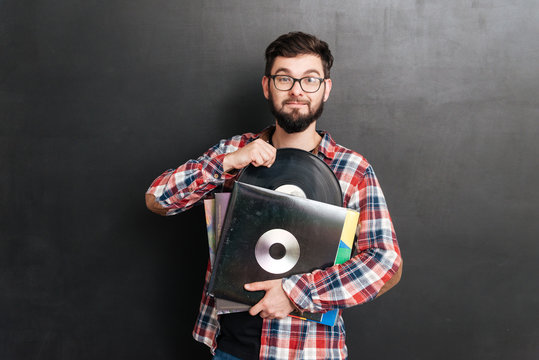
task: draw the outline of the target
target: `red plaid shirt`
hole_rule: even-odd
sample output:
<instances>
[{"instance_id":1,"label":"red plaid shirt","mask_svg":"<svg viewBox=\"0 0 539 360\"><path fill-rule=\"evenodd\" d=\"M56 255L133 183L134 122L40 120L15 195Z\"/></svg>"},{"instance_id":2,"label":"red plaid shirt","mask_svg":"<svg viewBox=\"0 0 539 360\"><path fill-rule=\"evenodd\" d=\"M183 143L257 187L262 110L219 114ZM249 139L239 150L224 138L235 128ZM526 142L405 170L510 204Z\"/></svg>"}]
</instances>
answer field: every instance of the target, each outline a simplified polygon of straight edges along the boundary
<instances>
[{"instance_id":1,"label":"red plaid shirt","mask_svg":"<svg viewBox=\"0 0 539 360\"><path fill-rule=\"evenodd\" d=\"M339 181L342 189L344 206L359 211L361 225L355 245L357 254L345 263L309 273L296 275L283 279L283 289L300 310L312 312L322 312L336 308L341 309L368 302L374 298L383 286L399 268L401 261L400 252L392 223L381 188L369 163L359 154L335 143L329 134L322 132L322 139L315 154L333 170ZM233 175L224 173L222 162L225 155L238 149L258 138L268 139L271 127L258 134L249 133L221 141L196 160L190 160L176 169L167 170L153 182L147 192L154 195L159 204L167 209L167 216L187 210ZM260 359L286 360L291 359L347 359L343 318L339 316L336 325L332 327L291 317L263 321L260 354ZM213 353L217 346L216 340L219 330L219 318L214 307L213 299L206 294L206 287L210 278L209 265L199 313L193 333L195 339L209 346Z\"/></svg>"}]
</instances>

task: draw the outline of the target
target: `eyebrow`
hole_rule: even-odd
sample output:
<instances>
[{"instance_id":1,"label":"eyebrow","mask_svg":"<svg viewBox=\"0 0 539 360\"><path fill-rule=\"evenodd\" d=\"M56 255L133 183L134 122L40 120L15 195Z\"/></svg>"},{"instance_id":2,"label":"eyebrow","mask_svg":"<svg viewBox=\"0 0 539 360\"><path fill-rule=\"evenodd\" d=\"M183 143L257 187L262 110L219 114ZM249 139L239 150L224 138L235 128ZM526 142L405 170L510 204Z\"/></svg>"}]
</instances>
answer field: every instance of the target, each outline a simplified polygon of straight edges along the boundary
<instances>
[{"instance_id":1,"label":"eyebrow","mask_svg":"<svg viewBox=\"0 0 539 360\"><path fill-rule=\"evenodd\" d=\"M306 70L303 74L304 75L308 74L315 73L319 76L321 75L319 71L316 69L308 69L310 70ZM284 72L288 74L290 74L291 71L287 68L278 68L275 72L275 74L278 74L280 72Z\"/></svg>"}]
</instances>

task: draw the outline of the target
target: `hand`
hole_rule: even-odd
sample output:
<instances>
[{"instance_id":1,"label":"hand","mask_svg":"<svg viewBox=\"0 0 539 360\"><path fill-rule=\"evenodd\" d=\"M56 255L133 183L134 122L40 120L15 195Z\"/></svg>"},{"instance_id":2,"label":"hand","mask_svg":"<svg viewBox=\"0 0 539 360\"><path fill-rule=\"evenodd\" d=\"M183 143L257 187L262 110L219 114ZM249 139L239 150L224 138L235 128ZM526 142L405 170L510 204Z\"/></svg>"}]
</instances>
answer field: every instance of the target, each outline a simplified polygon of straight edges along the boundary
<instances>
[{"instance_id":1,"label":"hand","mask_svg":"<svg viewBox=\"0 0 539 360\"><path fill-rule=\"evenodd\" d=\"M260 139L256 139L256 140L241 148L236 151L226 155L223 161L223 168L225 172L234 169L241 169L252 163L255 167L264 166L270 167L274 163L276 155L276 149L268 143Z\"/></svg>"},{"instance_id":2,"label":"hand","mask_svg":"<svg viewBox=\"0 0 539 360\"><path fill-rule=\"evenodd\" d=\"M253 316L259 314L261 318L270 319L280 319L284 318L295 309L293 304L288 297L282 288L282 279L277 279L275 280L271 280L246 284L244 286L247 291L255 291L264 290L266 293L264 297L256 304L250 308L249 313Z\"/></svg>"}]
</instances>

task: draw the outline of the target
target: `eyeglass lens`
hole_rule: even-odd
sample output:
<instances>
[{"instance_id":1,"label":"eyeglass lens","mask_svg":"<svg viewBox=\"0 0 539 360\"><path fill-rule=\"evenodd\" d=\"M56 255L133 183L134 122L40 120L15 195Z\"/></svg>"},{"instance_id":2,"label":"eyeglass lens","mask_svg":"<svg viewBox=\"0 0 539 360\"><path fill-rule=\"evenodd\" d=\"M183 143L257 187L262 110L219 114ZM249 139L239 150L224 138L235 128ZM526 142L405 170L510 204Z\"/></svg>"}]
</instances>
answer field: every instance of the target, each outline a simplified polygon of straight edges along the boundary
<instances>
[{"instance_id":1,"label":"eyeglass lens","mask_svg":"<svg viewBox=\"0 0 539 360\"><path fill-rule=\"evenodd\" d=\"M285 91L291 90L297 80L298 81L303 91L308 92L316 92L320 87L323 80L319 78L313 77L307 77L299 79L295 79L289 76L285 75L278 75L274 77L274 82L275 86L278 90Z\"/></svg>"}]
</instances>

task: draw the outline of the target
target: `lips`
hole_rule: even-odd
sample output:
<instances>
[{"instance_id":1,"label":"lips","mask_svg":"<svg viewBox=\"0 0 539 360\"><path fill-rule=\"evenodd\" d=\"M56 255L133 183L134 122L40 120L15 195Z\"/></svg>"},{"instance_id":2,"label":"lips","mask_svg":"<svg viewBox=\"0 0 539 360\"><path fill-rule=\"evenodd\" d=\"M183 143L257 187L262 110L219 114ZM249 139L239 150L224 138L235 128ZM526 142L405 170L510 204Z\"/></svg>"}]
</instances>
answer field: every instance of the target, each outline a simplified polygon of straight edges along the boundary
<instances>
[{"instance_id":1,"label":"lips","mask_svg":"<svg viewBox=\"0 0 539 360\"><path fill-rule=\"evenodd\" d=\"M309 105L309 103L308 101L296 100L287 100L283 102L285 103L283 104L287 105L298 106L305 105Z\"/></svg>"}]
</instances>

